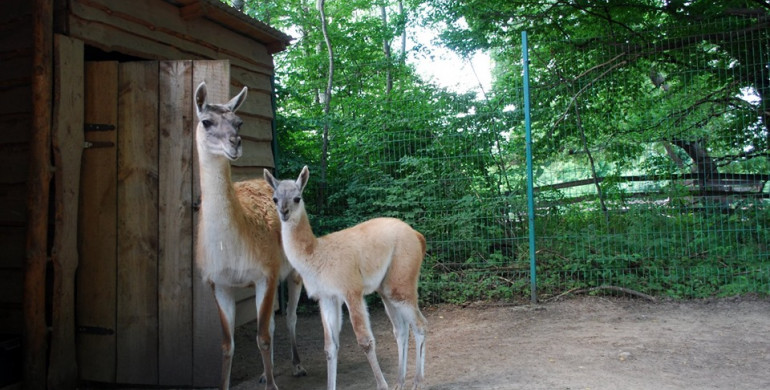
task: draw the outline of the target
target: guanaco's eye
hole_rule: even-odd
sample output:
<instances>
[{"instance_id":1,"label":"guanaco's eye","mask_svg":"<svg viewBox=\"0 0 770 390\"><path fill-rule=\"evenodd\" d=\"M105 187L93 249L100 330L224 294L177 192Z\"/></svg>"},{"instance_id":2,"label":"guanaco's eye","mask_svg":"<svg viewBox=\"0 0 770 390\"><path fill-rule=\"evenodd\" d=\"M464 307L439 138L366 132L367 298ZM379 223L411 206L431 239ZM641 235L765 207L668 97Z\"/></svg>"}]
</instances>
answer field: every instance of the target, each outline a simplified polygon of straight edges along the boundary
<instances>
[{"instance_id":1,"label":"guanaco's eye","mask_svg":"<svg viewBox=\"0 0 770 390\"><path fill-rule=\"evenodd\" d=\"M296 197L293 199L294 203L299 203L301 201L301 197Z\"/></svg>"},{"instance_id":2,"label":"guanaco's eye","mask_svg":"<svg viewBox=\"0 0 770 390\"><path fill-rule=\"evenodd\" d=\"M207 128L213 125L212 121L205 119L200 122L204 125L203 126Z\"/></svg>"},{"instance_id":3,"label":"guanaco's eye","mask_svg":"<svg viewBox=\"0 0 770 390\"><path fill-rule=\"evenodd\" d=\"M275 197L274 196L273 201L276 205L278 202L278 201L277 197Z\"/></svg>"}]
</instances>

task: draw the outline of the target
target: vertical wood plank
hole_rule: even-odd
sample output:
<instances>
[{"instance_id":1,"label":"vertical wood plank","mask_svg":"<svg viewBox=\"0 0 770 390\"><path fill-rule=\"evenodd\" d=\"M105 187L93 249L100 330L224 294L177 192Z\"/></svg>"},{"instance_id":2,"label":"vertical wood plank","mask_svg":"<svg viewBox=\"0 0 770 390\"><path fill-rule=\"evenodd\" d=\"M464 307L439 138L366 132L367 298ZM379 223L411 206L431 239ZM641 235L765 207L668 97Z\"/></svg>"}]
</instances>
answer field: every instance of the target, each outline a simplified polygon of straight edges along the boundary
<instances>
[{"instance_id":1,"label":"vertical wood plank","mask_svg":"<svg viewBox=\"0 0 770 390\"><path fill-rule=\"evenodd\" d=\"M55 168L55 232L52 251L52 258L54 277L52 299L52 325L48 380L48 388L75 388L77 383L77 371L75 341L75 273L78 263L77 238L78 199L80 183L80 169L84 138L83 133L83 100L84 48L82 42L57 34L54 40L55 61L54 76L53 153Z\"/></svg>"},{"instance_id":2,"label":"vertical wood plank","mask_svg":"<svg viewBox=\"0 0 770 390\"><path fill-rule=\"evenodd\" d=\"M23 376L26 389L46 389L46 359L48 346L46 320L46 296L45 292L48 239L49 195L51 174L50 170L51 104L53 53L53 0L35 0L32 7L33 43L33 67L31 84L32 96L32 123L29 147L30 163L28 168L26 213L27 230L26 249L27 255L25 263L23 308L25 327L23 339L24 372Z\"/></svg>"},{"instance_id":3,"label":"vertical wood plank","mask_svg":"<svg viewBox=\"0 0 770 390\"><path fill-rule=\"evenodd\" d=\"M160 119L159 152L159 257L159 385L192 386L193 371L192 302L193 263L192 176L193 152L193 110L192 61L165 61L160 63L159 114Z\"/></svg>"},{"instance_id":4,"label":"vertical wood plank","mask_svg":"<svg viewBox=\"0 0 770 390\"><path fill-rule=\"evenodd\" d=\"M210 386L219 386L221 374L221 327L220 322L211 288L202 281L199 270L195 267L193 286L194 313L193 318L194 323L193 328L194 335L193 346L193 383L195 387ZM230 67L228 61L193 61L193 92L202 81L206 82L209 102L216 103L223 103L228 101L230 96ZM194 199L200 199L199 175L197 157L193 162L194 171ZM197 213L195 222L197 227ZM191 100L190 105L195 104ZM197 118L193 121L197 124Z\"/></svg>"},{"instance_id":5,"label":"vertical wood plank","mask_svg":"<svg viewBox=\"0 0 770 390\"><path fill-rule=\"evenodd\" d=\"M77 272L77 298L76 310L78 327L82 329L102 329L102 332L80 331L77 340L78 362L80 378L84 380L111 383L116 380L116 312L115 308L117 289L117 130L89 132L85 134L86 141L96 146L83 150L79 218L79 239L80 263ZM84 115L86 123L111 125L118 126L118 62L86 62L85 67L85 104Z\"/></svg>"},{"instance_id":6,"label":"vertical wood plank","mask_svg":"<svg viewBox=\"0 0 770 390\"><path fill-rule=\"evenodd\" d=\"M157 384L158 380L158 106L158 62L149 62L120 63L119 80L118 185L118 202L117 333L117 381L121 383L142 384Z\"/></svg>"}]
</instances>

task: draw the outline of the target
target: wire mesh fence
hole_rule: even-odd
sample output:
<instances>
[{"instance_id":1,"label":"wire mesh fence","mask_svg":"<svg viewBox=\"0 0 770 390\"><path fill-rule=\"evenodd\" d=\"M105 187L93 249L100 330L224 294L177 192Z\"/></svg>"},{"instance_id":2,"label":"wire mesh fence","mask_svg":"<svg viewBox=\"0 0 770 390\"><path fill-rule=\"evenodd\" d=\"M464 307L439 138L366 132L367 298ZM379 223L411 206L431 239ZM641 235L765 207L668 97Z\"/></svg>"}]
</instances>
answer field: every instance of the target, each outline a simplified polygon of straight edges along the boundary
<instances>
[{"instance_id":1,"label":"wire mesh fence","mask_svg":"<svg viewBox=\"0 0 770 390\"><path fill-rule=\"evenodd\" d=\"M770 292L770 166L768 125L770 89L770 34L738 19L705 25L709 36L695 35L688 29L651 34L587 38L541 45L536 35L529 38L534 166L535 242L538 298L547 299L579 291L644 294L662 297L687 298ZM478 299L529 300L530 282L522 80L509 80L493 94L449 94L434 90L414 91L411 96L369 102L386 113L381 124L363 119L316 118L309 121L329 121L334 134L329 144L328 179L310 183L319 200L308 204L317 234L327 233L379 215L402 218L424 234L429 242L420 285L423 301L460 303ZM500 64L521 68L521 46L497 56ZM582 51L557 51L558 46L580 47ZM283 166L280 171L299 173L297 166Z\"/></svg>"}]
</instances>

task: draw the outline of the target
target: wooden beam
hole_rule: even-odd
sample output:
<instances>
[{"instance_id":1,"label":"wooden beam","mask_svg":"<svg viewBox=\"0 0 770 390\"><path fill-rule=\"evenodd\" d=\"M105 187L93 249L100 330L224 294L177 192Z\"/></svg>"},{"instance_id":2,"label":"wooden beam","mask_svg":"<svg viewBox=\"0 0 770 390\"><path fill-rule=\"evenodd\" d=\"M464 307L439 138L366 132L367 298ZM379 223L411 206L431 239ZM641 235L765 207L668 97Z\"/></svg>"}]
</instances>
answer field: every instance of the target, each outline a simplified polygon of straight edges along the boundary
<instances>
[{"instance_id":1,"label":"wooden beam","mask_svg":"<svg viewBox=\"0 0 770 390\"><path fill-rule=\"evenodd\" d=\"M193 305L193 212L192 208L193 178L193 123L195 114L193 108L192 61L165 61L160 63L159 112L159 257L158 261L159 283L159 385L191 386L193 375L193 337L192 333Z\"/></svg>"},{"instance_id":2,"label":"wooden beam","mask_svg":"<svg viewBox=\"0 0 770 390\"><path fill-rule=\"evenodd\" d=\"M47 261L48 209L51 173L50 168L51 105L53 32L53 0L34 0L33 9L33 48L32 102L33 112L30 145L30 158L27 187L27 216L26 263L24 283L24 316L25 320L24 345L24 381L25 389L46 389L46 367L47 347L45 308L46 265Z\"/></svg>"},{"instance_id":3,"label":"wooden beam","mask_svg":"<svg viewBox=\"0 0 770 390\"><path fill-rule=\"evenodd\" d=\"M55 35L55 71L53 139L53 152L55 167L55 233L51 257L53 266L52 320L51 348L49 362L48 385L50 389L71 389L76 387L78 377L75 338L75 274L78 264L77 240L81 158L84 142L83 126L84 90L83 86L84 64L84 47L82 42L60 35Z\"/></svg>"},{"instance_id":4,"label":"wooden beam","mask_svg":"<svg viewBox=\"0 0 770 390\"><path fill-rule=\"evenodd\" d=\"M118 218L117 307L117 382L122 383L150 385L158 385L158 167L158 62L121 62L119 70L118 143L118 161L117 214Z\"/></svg>"}]
</instances>

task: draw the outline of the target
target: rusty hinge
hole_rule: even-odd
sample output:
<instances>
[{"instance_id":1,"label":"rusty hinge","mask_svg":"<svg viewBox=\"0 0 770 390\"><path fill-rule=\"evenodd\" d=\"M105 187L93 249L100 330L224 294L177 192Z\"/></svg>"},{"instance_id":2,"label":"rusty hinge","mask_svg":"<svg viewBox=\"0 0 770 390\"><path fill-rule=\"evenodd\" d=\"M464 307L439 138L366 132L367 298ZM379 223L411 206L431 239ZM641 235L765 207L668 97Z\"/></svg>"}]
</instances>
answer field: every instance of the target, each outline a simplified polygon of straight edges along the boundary
<instances>
[{"instance_id":1,"label":"rusty hinge","mask_svg":"<svg viewBox=\"0 0 770 390\"><path fill-rule=\"evenodd\" d=\"M87 132L106 131L110 131L115 130L115 125L109 124L100 124L86 123L84 126L84 131Z\"/></svg>"},{"instance_id":2,"label":"rusty hinge","mask_svg":"<svg viewBox=\"0 0 770 390\"><path fill-rule=\"evenodd\" d=\"M112 142L111 142L89 141L85 141L83 146L85 149L94 148L104 148L113 147L116 145Z\"/></svg>"},{"instance_id":3,"label":"rusty hinge","mask_svg":"<svg viewBox=\"0 0 770 390\"><path fill-rule=\"evenodd\" d=\"M77 328L78 333L84 333L96 335L111 335L115 334L115 330L109 328L93 326L81 326Z\"/></svg>"}]
</instances>

